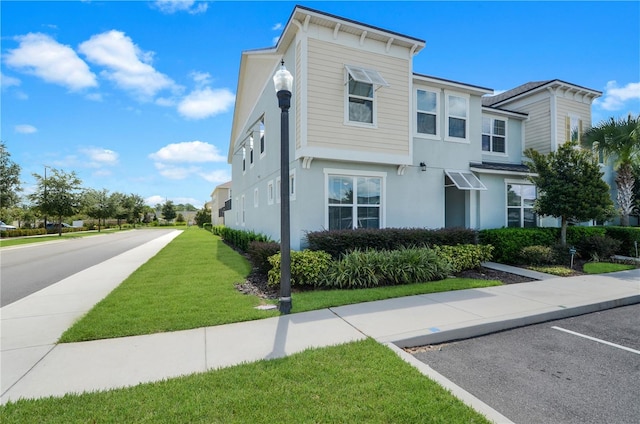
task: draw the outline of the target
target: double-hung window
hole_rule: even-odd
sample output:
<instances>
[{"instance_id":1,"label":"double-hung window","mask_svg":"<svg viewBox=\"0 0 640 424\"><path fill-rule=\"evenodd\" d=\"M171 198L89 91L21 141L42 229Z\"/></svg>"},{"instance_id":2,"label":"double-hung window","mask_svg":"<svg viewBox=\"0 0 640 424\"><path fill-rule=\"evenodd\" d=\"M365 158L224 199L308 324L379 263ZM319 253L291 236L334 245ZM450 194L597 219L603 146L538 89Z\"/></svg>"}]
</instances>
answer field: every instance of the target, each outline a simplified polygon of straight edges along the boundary
<instances>
[{"instance_id":1,"label":"double-hung window","mask_svg":"<svg viewBox=\"0 0 640 424\"><path fill-rule=\"evenodd\" d=\"M260 119L259 126L260 147L260 156L263 157L265 153L265 130L264 117Z\"/></svg>"},{"instance_id":2,"label":"double-hung window","mask_svg":"<svg viewBox=\"0 0 640 424\"><path fill-rule=\"evenodd\" d=\"M328 194L328 226L329 230L336 229L381 228L382 177L353 176L345 175L328 175L327 186Z\"/></svg>"},{"instance_id":3,"label":"double-hung window","mask_svg":"<svg viewBox=\"0 0 640 424\"><path fill-rule=\"evenodd\" d=\"M536 186L529 184L517 184L507 183L507 227L520 227L531 228L537 226L536 214L533 209L534 204L536 197Z\"/></svg>"},{"instance_id":4,"label":"double-hung window","mask_svg":"<svg viewBox=\"0 0 640 424\"><path fill-rule=\"evenodd\" d=\"M469 125L468 121L469 109L469 100L468 96L449 93L446 93L446 103L447 127L446 138L450 141L468 141Z\"/></svg>"},{"instance_id":5,"label":"double-hung window","mask_svg":"<svg viewBox=\"0 0 640 424\"><path fill-rule=\"evenodd\" d=\"M506 121L487 117L483 117L482 132L482 150L486 152L502 153L506 153Z\"/></svg>"},{"instance_id":6,"label":"double-hung window","mask_svg":"<svg viewBox=\"0 0 640 424\"><path fill-rule=\"evenodd\" d=\"M416 131L418 134L436 136L438 135L438 119L439 97L437 92L418 89L416 92L416 110L417 114Z\"/></svg>"},{"instance_id":7,"label":"double-hung window","mask_svg":"<svg viewBox=\"0 0 640 424\"><path fill-rule=\"evenodd\" d=\"M352 123L356 123L375 126L376 118L375 90L380 86L389 86L378 72L374 70L350 66L345 66L347 78L346 84L347 88L346 93L347 97L346 101L347 105L346 110L346 121Z\"/></svg>"},{"instance_id":8,"label":"double-hung window","mask_svg":"<svg viewBox=\"0 0 640 424\"><path fill-rule=\"evenodd\" d=\"M253 136L249 136L248 142L249 146L249 149L250 163L252 167L254 163L254 140Z\"/></svg>"},{"instance_id":9,"label":"double-hung window","mask_svg":"<svg viewBox=\"0 0 640 424\"><path fill-rule=\"evenodd\" d=\"M566 141L579 142L581 141L581 135L583 130L582 125L582 120L578 116L574 115L570 115L565 118L565 135Z\"/></svg>"}]
</instances>

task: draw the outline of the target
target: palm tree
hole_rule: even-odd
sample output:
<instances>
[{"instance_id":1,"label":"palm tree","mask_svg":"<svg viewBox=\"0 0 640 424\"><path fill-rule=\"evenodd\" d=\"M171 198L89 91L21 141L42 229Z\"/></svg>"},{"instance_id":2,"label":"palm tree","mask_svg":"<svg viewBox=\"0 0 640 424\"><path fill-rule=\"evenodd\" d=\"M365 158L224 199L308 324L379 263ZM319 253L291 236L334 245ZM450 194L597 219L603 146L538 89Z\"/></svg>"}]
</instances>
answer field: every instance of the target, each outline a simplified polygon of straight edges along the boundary
<instances>
[{"instance_id":1,"label":"palm tree","mask_svg":"<svg viewBox=\"0 0 640 424\"><path fill-rule=\"evenodd\" d=\"M635 180L632 165L640 163L640 115L635 117L629 114L627 118L620 118L616 120L612 117L587 130L582 139L585 146L599 149L605 157L614 159L614 168L617 174L615 181L617 186L617 201L621 218L621 225L629 226L629 216L634 210L634 188Z\"/></svg>"}]
</instances>

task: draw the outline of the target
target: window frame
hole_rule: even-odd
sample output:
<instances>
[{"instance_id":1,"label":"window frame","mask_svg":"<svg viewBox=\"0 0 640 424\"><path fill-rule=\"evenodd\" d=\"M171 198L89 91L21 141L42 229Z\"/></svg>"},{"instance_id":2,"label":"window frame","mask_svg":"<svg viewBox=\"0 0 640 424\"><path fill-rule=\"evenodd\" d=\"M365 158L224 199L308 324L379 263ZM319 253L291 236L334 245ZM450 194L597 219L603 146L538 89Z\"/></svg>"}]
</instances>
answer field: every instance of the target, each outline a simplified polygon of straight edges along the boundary
<instances>
[{"instance_id":1,"label":"window frame","mask_svg":"<svg viewBox=\"0 0 640 424\"><path fill-rule=\"evenodd\" d=\"M241 216L241 226L245 226L246 224L246 209L245 194L241 195L241 212L240 210Z\"/></svg>"},{"instance_id":2,"label":"window frame","mask_svg":"<svg viewBox=\"0 0 640 424\"><path fill-rule=\"evenodd\" d=\"M539 216L533 209L533 204L530 206L525 206L523 197L520 193L520 206L513 205L509 205L509 186L524 186L533 187L534 191L534 203L538 195L538 190L536 186L527 181L515 180L505 180L505 227L510 228L537 228L539 225ZM519 210L520 220L518 227L510 225L509 214L510 209ZM534 227L525 227L525 210L531 210L534 215Z\"/></svg>"},{"instance_id":3,"label":"window frame","mask_svg":"<svg viewBox=\"0 0 640 424\"><path fill-rule=\"evenodd\" d=\"M470 95L458 92L445 90L444 94L445 98L445 141L463 143L470 143L470 136L469 132L470 122ZM451 136L450 118L465 120L465 137ZM452 114L450 110L451 108L451 103L450 98L452 97L460 98L464 100L466 104L465 112L466 116L456 115Z\"/></svg>"},{"instance_id":4,"label":"window frame","mask_svg":"<svg viewBox=\"0 0 640 424\"><path fill-rule=\"evenodd\" d=\"M329 217L329 207L350 207L352 210L352 216L357 218L352 220L352 229L361 228L357 226L358 222L358 208L365 207L377 206L378 210L378 228L386 228L386 172L362 171L355 170L335 169L328 169L324 169L325 179L324 202L324 224L325 228L329 229L330 222ZM353 203L348 206L340 206L329 203L329 183L330 177L350 178L355 189L353 195ZM376 178L380 179L380 200L378 205L364 204L357 203L357 178Z\"/></svg>"},{"instance_id":5,"label":"window frame","mask_svg":"<svg viewBox=\"0 0 640 424\"><path fill-rule=\"evenodd\" d=\"M484 144L482 139L481 144L482 154L487 154L503 156L508 156L508 119L500 117L482 115L482 120L481 137L488 136L489 138L489 150L484 150ZM499 137L504 138L504 152L494 151L494 137ZM495 121L504 121L504 135L494 134L495 127L494 125ZM485 119L489 119L490 131L491 132L487 133L484 130L484 123Z\"/></svg>"},{"instance_id":6,"label":"window frame","mask_svg":"<svg viewBox=\"0 0 640 424\"><path fill-rule=\"evenodd\" d=\"M259 190L258 188L254 188L254 208L258 208L259 206Z\"/></svg>"},{"instance_id":7,"label":"window frame","mask_svg":"<svg viewBox=\"0 0 640 424\"><path fill-rule=\"evenodd\" d=\"M258 122L258 131L260 140L259 144L260 148L260 159L261 159L266 156L266 129L264 116L262 116Z\"/></svg>"},{"instance_id":8,"label":"window frame","mask_svg":"<svg viewBox=\"0 0 640 424\"><path fill-rule=\"evenodd\" d=\"M368 128L377 128L377 90L381 87L388 87L389 85L380 74L378 71L371 69L349 65L344 65L344 79L345 83L344 96L344 124L347 125ZM355 99L368 100L372 102L372 106L371 110L372 116L372 122L355 121L350 119L350 100L351 96ZM364 84L371 84L372 97L367 97L350 93L350 80Z\"/></svg>"},{"instance_id":9,"label":"window frame","mask_svg":"<svg viewBox=\"0 0 640 424\"><path fill-rule=\"evenodd\" d=\"M295 187L296 181L296 174L295 169L294 169L290 171L289 178L289 200L293 202L296 198L296 189L295 191L296 185Z\"/></svg>"},{"instance_id":10,"label":"window frame","mask_svg":"<svg viewBox=\"0 0 640 424\"><path fill-rule=\"evenodd\" d=\"M440 121L441 111L440 109L441 105L440 101L440 96L441 90L426 88L417 88L414 92L414 96L415 112L414 117L415 121L414 134L417 137L432 139L440 139L440 129L441 125ZM435 114L435 134L424 133L418 132L418 116L420 113L427 114ZM436 100L435 112L425 111L420 111L418 104L418 91L435 94Z\"/></svg>"},{"instance_id":11,"label":"window frame","mask_svg":"<svg viewBox=\"0 0 640 424\"><path fill-rule=\"evenodd\" d=\"M267 204L269 205L273 205L275 200L274 180L270 180L267 184Z\"/></svg>"},{"instance_id":12,"label":"window frame","mask_svg":"<svg viewBox=\"0 0 640 424\"><path fill-rule=\"evenodd\" d=\"M281 177L277 177L275 181L275 195L276 203L281 203Z\"/></svg>"}]
</instances>

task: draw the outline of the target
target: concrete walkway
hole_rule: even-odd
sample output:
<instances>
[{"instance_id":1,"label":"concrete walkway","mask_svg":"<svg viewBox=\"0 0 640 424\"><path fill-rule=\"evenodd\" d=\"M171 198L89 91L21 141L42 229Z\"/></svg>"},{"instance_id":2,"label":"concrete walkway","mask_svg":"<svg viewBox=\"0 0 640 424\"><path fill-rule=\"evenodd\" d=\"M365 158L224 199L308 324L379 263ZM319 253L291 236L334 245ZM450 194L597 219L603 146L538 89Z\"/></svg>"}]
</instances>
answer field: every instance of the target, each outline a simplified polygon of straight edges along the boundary
<instances>
[{"instance_id":1,"label":"concrete walkway","mask_svg":"<svg viewBox=\"0 0 640 424\"><path fill-rule=\"evenodd\" d=\"M371 337L381 342L403 347L429 344L490 333L496 331L640 302L640 269L604 275L555 278L520 284L415 296L365 303L240 323L160 334L56 345L56 341L65 329L175 236L168 235L66 279L50 287L1 309L1 403L23 398L34 398L124 387L259 360L286 356L309 348L340 344Z\"/></svg>"}]
</instances>

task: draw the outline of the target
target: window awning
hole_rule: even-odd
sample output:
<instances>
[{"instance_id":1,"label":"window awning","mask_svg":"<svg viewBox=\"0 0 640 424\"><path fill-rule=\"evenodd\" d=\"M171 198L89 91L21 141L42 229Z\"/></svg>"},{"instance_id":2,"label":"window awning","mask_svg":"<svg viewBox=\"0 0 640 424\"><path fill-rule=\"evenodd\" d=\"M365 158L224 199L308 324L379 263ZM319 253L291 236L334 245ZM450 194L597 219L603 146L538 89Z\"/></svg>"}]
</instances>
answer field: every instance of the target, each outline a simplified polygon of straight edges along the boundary
<instances>
[{"instance_id":1,"label":"window awning","mask_svg":"<svg viewBox=\"0 0 640 424\"><path fill-rule=\"evenodd\" d=\"M345 65L346 70L353 79L358 82L362 82L376 85L381 86L388 87L389 85L384 79L377 71L348 65Z\"/></svg>"},{"instance_id":2,"label":"window awning","mask_svg":"<svg viewBox=\"0 0 640 424\"><path fill-rule=\"evenodd\" d=\"M458 189L463 190L488 190L485 186L474 174L469 171L445 170L446 175L453 183Z\"/></svg>"}]
</instances>

